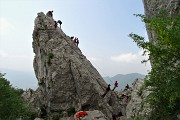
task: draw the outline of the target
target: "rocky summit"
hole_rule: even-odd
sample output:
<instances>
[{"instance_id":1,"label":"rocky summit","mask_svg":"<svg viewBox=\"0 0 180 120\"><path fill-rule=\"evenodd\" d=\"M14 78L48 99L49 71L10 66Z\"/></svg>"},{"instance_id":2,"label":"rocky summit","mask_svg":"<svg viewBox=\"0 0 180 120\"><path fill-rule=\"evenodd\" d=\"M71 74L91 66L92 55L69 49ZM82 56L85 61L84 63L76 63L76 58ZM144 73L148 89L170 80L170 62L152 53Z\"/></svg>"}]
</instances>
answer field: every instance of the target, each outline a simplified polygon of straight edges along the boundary
<instances>
[{"instance_id":1,"label":"rocky summit","mask_svg":"<svg viewBox=\"0 0 180 120\"><path fill-rule=\"evenodd\" d=\"M53 113L57 113L71 109L74 109L75 111L84 110L88 111L89 110L99 110L110 120L112 119L112 113L117 114L120 110L120 106L118 103L117 98L111 90L104 98L100 96L104 93L107 84L95 68L91 63L82 53L78 46L74 44L73 40L63 32L61 28L57 27L55 29L55 24L54 19L50 16L46 15L42 12L40 12L35 19L34 23L35 23L34 27L33 36L33 50L35 54L33 66L34 66L34 70L39 84L38 93L39 104L38 107L44 106L47 114L49 116Z\"/></svg>"}]
</instances>

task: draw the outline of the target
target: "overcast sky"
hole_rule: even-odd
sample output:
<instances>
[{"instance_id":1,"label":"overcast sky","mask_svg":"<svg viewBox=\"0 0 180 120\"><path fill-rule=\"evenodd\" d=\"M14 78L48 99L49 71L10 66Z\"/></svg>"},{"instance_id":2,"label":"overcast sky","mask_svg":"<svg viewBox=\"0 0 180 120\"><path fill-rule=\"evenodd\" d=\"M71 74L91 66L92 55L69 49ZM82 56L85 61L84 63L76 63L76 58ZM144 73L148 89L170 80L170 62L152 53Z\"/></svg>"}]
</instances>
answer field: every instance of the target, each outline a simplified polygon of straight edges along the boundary
<instances>
[{"instance_id":1,"label":"overcast sky","mask_svg":"<svg viewBox=\"0 0 180 120\"><path fill-rule=\"evenodd\" d=\"M147 38L145 26L140 19L132 15L138 13L144 14L144 8L141 0L0 0L0 69L7 69L26 72L33 72L33 61L34 55L32 47L32 34L34 26L34 20L37 15L37 13L41 11L45 13L50 10L54 10L54 20L62 20L62 30L69 36L74 36L79 38L80 42L79 47L84 55L88 58L97 69L102 76L113 76L117 74L137 73L146 74L149 69L150 71L150 64L141 64L141 62L144 58L141 56L142 52L128 35L133 32L146 37Z\"/></svg>"}]
</instances>

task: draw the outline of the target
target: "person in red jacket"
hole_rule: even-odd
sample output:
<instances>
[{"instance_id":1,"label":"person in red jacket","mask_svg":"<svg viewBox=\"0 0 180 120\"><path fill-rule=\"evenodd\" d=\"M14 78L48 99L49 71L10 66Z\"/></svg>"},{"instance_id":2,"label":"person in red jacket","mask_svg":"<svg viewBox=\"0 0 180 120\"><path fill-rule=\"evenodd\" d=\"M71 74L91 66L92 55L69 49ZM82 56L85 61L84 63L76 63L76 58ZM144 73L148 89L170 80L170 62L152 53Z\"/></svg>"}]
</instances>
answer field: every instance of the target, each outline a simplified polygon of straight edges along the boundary
<instances>
[{"instance_id":1,"label":"person in red jacket","mask_svg":"<svg viewBox=\"0 0 180 120\"><path fill-rule=\"evenodd\" d=\"M75 36L74 40L75 46L76 44L77 38Z\"/></svg>"},{"instance_id":2,"label":"person in red jacket","mask_svg":"<svg viewBox=\"0 0 180 120\"><path fill-rule=\"evenodd\" d=\"M114 84L114 87L112 91L114 91L117 86L118 88L118 84L117 80Z\"/></svg>"},{"instance_id":3,"label":"person in red jacket","mask_svg":"<svg viewBox=\"0 0 180 120\"><path fill-rule=\"evenodd\" d=\"M78 46L79 42L78 38L75 37L74 42L76 46Z\"/></svg>"},{"instance_id":4,"label":"person in red jacket","mask_svg":"<svg viewBox=\"0 0 180 120\"><path fill-rule=\"evenodd\" d=\"M79 43L79 41L78 37L76 41L77 47Z\"/></svg>"}]
</instances>

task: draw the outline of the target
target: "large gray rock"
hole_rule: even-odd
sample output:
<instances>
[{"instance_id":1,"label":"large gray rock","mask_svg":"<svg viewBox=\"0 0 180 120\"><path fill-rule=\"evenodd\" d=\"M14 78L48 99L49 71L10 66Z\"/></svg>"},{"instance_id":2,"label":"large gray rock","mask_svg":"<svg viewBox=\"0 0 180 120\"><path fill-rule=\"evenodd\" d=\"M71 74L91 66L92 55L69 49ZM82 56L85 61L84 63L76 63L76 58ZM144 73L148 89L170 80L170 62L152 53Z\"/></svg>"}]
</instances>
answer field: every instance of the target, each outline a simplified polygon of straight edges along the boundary
<instances>
[{"instance_id":1,"label":"large gray rock","mask_svg":"<svg viewBox=\"0 0 180 120\"><path fill-rule=\"evenodd\" d=\"M172 15L180 15L180 0L142 0L144 5L145 16L148 18L150 18L154 16L157 16L159 12L159 10L163 8L164 9L165 9ZM149 40L152 41L154 40L155 36L153 32L148 30L147 31Z\"/></svg>"},{"instance_id":2,"label":"large gray rock","mask_svg":"<svg viewBox=\"0 0 180 120\"><path fill-rule=\"evenodd\" d=\"M21 96L25 102L27 102L32 111L37 112L38 112L38 107L40 104L39 98L38 95L39 91L38 88L35 92L34 90L29 88L29 89L23 92Z\"/></svg>"},{"instance_id":3,"label":"large gray rock","mask_svg":"<svg viewBox=\"0 0 180 120\"><path fill-rule=\"evenodd\" d=\"M150 108L148 103L145 103L143 107L141 106L143 101L150 93L150 90L149 92L148 88L144 90L141 90L141 88L144 84L144 80L137 79L133 84L132 89L131 98L126 107L126 114L127 120L137 119L139 116L139 119L146 120L150 117L150 114L152 110Z\"/></svg>"},{"instance_id":4,"label":"large gray rock","mask_svg":"<svg viewBox=\"0 0 180 120\"><path fill-rule=\"evenodd\" d=\"M54 25L54 21L52 17L47 16L42 12L38 14L35 20L35 24L33 34L33 49L35 54L34 61L34 69L39 85L39 90L38 97L41 104L46 106L46 110L49 116L53 112L57 112L64 111L71 108L75 108L76 111L82 110L82 107L85 110L98 110L107 116L109 120L111 119L111 114L119 112L120 107L118 103L115 95L110 91L103 99L100 95L106 90L103 88L108 87L106 83L98 72L86 58L81 51L74 43L59 27L55 28Z\"/></svg>"},{"instance_id":5,"label":"large gray rock","mask_svg":"<svg viewBox=\"0 0 180 120\"><path fill-rule=\"evenodd\" d=\"M81 120L109 120L101 111L95 110L93 111L86 111L87 113L87 115L81 118ZM79 120L79 118L73 117L76 119L74 120Z\"/></svg>"}]
</instances>

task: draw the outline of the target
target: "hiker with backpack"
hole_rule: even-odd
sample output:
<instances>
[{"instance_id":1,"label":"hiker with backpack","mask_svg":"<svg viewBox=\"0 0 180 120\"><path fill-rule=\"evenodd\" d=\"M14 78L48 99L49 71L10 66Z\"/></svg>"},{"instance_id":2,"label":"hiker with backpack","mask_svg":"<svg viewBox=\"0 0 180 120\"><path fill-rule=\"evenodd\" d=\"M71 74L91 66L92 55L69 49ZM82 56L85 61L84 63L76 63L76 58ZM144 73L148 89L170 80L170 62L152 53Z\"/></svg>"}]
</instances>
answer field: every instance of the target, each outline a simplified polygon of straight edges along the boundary
<instances>
[{"instance_id":1,"label":"hiker with backpack","mask_svg":"<svg viewBox=\"0 0 180 120\"><path fill-rule=\"evenodd\" d=\"M56 22L60 24L60 29L61 27L62 21L60 20L59 20Z\"/></svg>"}]
</instances>

